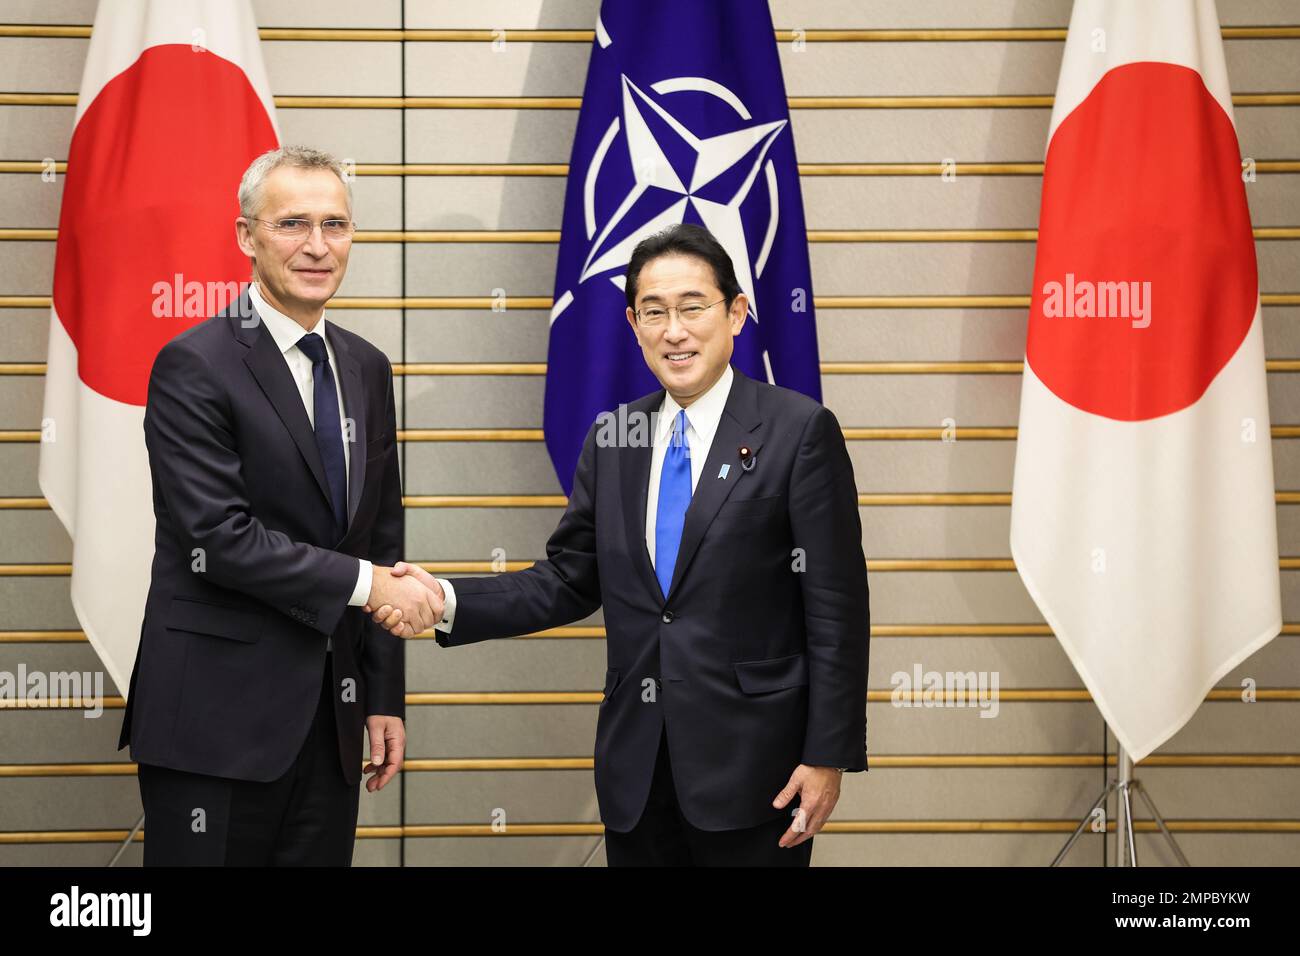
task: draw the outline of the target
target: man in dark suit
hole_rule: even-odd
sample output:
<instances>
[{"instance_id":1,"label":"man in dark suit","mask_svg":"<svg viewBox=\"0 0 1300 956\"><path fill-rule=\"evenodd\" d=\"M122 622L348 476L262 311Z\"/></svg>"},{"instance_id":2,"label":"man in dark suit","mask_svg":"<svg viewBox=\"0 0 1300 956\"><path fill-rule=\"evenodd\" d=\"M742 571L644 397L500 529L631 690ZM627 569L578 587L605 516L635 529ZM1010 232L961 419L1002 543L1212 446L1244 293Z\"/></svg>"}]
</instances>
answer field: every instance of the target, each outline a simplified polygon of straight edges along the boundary
<instances>
[{"instance_id":1,"label":"man in dark suit","mask_svg":"<svg viewBox=\"0 0 1300 956\"><path fill-rule=\"evenodd\" d=\"M351 197L342 165L318 151L290 146L255 159L241 181L237 240L253 262L254 284L226 311L184 332L161 350L152 369L144 423L157 527L151 585L119 745L130 743L146 815L146 865L350 865L362 772L377 791L400 769L404 750L404 644L369 621L360 606L388 595L429 624L436 615L426 588L407 588L388 568L403 552L403 519L391 366L382 351L324 318L323 309L343 278L352 236ZM363 725L370 739L371 764L361 769Z\"/></svg>"},{"instance_id":2,"label":"man in dark suit","mask_svg":"<svg viewBox=\"0 0 1300 956\"><path fill-rule=\"evenodd\" d=\"M830 411L801 394L750 379L729 366L734 338L745 324L748 306L725 249L701 227L679 226L638 244L627 271L627 320L663 389L597 420L587 435L566 511L547 545L547 558L526 570L492 577L435 579L418 567L399 564L393 573L419 577L446 605L437 640L447 647L561 626L604 608L609 662L595 745L595 779L610 865L807 865L813 840L838 800L841 772L866 770L865 718L869 623L868 591L854 476L839 425ZM378 608L375 619L407 637L416 631L399 609Z\"/></svg>"}]
</instances>

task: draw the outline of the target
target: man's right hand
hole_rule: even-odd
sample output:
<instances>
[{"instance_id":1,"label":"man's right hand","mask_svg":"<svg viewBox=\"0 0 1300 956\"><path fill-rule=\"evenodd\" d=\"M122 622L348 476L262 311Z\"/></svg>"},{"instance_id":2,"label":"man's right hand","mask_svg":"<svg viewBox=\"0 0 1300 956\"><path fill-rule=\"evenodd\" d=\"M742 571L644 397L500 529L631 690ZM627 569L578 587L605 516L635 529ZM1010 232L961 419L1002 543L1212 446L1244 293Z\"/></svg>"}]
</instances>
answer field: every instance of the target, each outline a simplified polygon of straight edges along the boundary
<instances>
[{"instance_id":1,"label":"man's right hand","mask_svg":"<svg viewBox=\"0 0 1300 956\"><path fill-rule=\"evenodd\" d=\"M366 605L366 610L373 612L373 620L391 632L403 637L412 637L421 632L424 628L440 622L443 614L445 594L441 586L433 575L417 565L400 562L391 570L392 577L413 583L428 594L430 601L437 609L437 616L430 624L414 629L409 616L401 607L390 602L377 604L372 600Z\"/></svg>"},{"instance_id":2,"label":"man's right hand","mask_svg":"<svg viewBox=\"0 0 1300 956\"><path fill-rule=\"evenodd\" d=\"M387 609L386 617L396 614L400 615L394 623L401 622L401 626L387 628L403 637L412 637L431 627L442 619L443 605L441 588L428 588L414 575L396 571L392 568L376 565L372 569L372 587L367 601L366 610Z\"/></svg>"}]
</instances>

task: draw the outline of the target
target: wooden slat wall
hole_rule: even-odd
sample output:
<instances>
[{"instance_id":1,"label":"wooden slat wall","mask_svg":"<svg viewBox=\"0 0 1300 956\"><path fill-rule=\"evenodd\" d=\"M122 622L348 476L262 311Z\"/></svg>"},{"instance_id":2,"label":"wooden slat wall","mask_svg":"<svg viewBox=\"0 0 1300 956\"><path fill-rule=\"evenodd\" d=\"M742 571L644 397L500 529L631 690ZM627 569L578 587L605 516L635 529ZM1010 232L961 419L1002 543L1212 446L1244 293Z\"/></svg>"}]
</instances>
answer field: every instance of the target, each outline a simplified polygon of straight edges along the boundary
<instances>
[{"instance_id":1,"label":"wooden slat wall","mask_svg":"<svg viewBox=\"0 0 1300 956\"><path fill-rule=\"evenodd\" d=\"M1004 696L996 720L971 709L894 708L881 692L868 703L873 771L848 777L833 831L817 839L815 864L1045 864L1100 790L1115 743L1013 571L1007 540L1019 379L1045 138L1069 1L773 0L809 224L827 402L846 427L860 492L875 619L870 687L883 692L900 669L998 671ZM513 567L540 556L563 502L539 436L549 297L576 100L581 94L597 0L373 0L369 3L255 1L284 140L322 146L358 163L356 217L368 234L355 250L335 318L387 350L400 374L409 556L440 568L485 568L499 548ZM448 653L425 638L408 647L410 765L399 785L363 799L357 864L603 864L590 761L605 649L600 616L557 631ZM68 600L69 539L40 497L36 474L50 286L62 180L42 182L42 163L65 161L93 0L0 1L0 568L0 671L96 669ZM1289 631L1227 676L1189 725L1139 771L1194 864L1293 864L1300 860L1300 641ZM1243 153L1260 163L1248 191L1261 259L1282 555L1300 554L1300 105L1300 18L1288 0L1219 0ZM0 716L0 864L104 863L140 813L133 769L114 748L121 710L92 721L72 709L5 709ZM1300 623L1295 561L1283 561L1284 617ZM1074 852L1073 864L1100 864L1103 840L1092 835ZM1172 862L1150 832L1138 837L1145 863ZM1237 691L1247 677L1269 691L1247 705ZM956 159L957 181L943 182L936 163ZM509 298L505 313L486 307L498 288ZM509 824L503 835L489 829L498 809ZM940 438L946 419L958 426L955 443Z\"/></svg>"}]
</instances>

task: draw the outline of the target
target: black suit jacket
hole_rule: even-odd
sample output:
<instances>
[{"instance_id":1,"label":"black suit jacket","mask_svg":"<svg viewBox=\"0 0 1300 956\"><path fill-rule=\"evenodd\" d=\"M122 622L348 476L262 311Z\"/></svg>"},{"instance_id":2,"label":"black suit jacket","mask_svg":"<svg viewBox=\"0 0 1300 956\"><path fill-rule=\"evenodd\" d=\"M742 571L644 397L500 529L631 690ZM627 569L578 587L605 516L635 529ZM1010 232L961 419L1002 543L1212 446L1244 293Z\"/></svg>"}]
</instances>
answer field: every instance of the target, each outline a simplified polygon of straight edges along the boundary
<instances>
[{"instance_id":1,"label":"black suit jacket","mask_svg":"<svg viewBox=\"0 0 1300 956\"><path fill-rule=\"evenodd\" d=\"M839 425L830 410L798 393L749 379L738 371L689 509L669 594L662 594L645 545L645 519L653 438L648 426L636 448L609 442L599 419L587 435L566 512L547 544L547 558L526 570L490 577L454 579L457 607L450 635L438 633L444 647L536 631L582 619L603 605L609 664L595 743L595 779L602 819L610 830L629 831L642 816L662 728L666 728L676 789L685 817L698 829L721 830L754 826L790 812L770 805L798 763L865 770L869 604L854 476ZM665 392L659 391L627 406L627 422L658 411ZM752 470L742 464L741 446L753 452Z\"/></svg>"},{"instance_id":2,"label":"black suit jacket","mask_svg":"<svg viewBox=\"0 0 1300 956\"><path fill-rule=\"evenodd\" d=\"M326 477L304 404L283 355L251 306L246 292L235 307L184 332L161 349L151 371L144 425L151 470L156 529L152 580L118 748L130 743L133 760L186 771L265 783L286 772L306 739L321 692L328 638L332 638L335 698L340 758L346 780L359 782L366 715L404 716L404 643L376 626L360 608L346 606L357 582L359 556L387 565L402 557L404 529L391 366L384 354L360 337L329 322L325 328L336 357L335 380L354 431L349 453L348 530L336 540Z\"/></svg>"}]
</instances>

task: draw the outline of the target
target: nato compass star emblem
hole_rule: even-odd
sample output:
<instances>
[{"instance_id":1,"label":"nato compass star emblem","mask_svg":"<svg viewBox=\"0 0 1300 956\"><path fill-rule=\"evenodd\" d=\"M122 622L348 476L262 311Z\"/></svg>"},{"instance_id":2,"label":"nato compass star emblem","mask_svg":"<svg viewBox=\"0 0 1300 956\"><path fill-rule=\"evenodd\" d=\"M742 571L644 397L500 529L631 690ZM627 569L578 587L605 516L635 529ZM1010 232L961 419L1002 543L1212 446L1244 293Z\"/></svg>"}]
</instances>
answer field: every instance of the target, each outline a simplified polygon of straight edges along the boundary
<instances>
[{"instance_id":1,"label":"nato compass star emblem","mask_svg":"<svg viewBox=\"0 0 1300 956\"><path fill-rule=\"evenodd\" d=\"M583 179L583 215L588 248L578 280L579 284L610 272L608 279L622 291L631 251L641 239L686 220L692 213L719 241L731 256L741 288L748 298L751 318L758 323L758 305L753 289L768 260L779 225L777 170L767 155L774 140L788 124L788 119L757 124L741 99L724 85L703 77L674 77L651 84L649 94L622 74L622 112L610 122L593 155ZM685 90L714 96L731 108L745 125L716 135L702 137L684 125L663 105L661 98ZM614 145L622 135L631 164L632 184L607 220L599 223L596 208L597 182ZM769 214L761 245L754 256L744 232L741 210L756 185L767 190ZM574 300L571 288L558 298L550 315L552 324Z\"/></svg>"}]
</instances>

